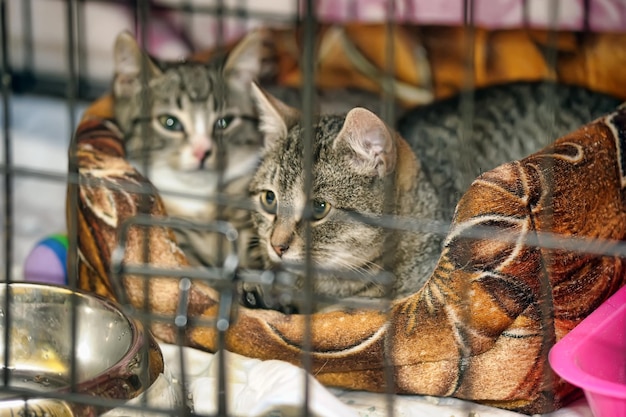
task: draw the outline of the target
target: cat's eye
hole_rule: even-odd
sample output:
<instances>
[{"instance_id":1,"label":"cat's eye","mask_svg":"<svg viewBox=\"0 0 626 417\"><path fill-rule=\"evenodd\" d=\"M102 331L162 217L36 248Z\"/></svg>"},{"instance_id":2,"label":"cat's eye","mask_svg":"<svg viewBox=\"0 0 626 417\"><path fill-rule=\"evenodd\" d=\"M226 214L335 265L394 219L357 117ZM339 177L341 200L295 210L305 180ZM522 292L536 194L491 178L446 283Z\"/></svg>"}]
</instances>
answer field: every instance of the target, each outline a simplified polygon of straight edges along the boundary
<instances>
[{"instance_id":1,"label":"cat's eye","mask_svg":"<svg viewBox=\"0 0 626 417\"><path fill-rule=\"evenodd\" d=\"M183 132L184 130L183 126L179 119L173 115L167 114L162 115L158 116L157 120L164 128L170 131L179 132Z\"/></svg>"},{"instance_id":2,"label":"cat's eye","mask_svg":"<svg viewBox=\"0 0 626 417\"><path fill-rule=\"evenodd\" d=\"M224 130L228 128L234 120L234 116L225 116L218 119L217 120L214 125L214 129L217 130Z\"/></svg>"},{"instance_id":3,"label":"cat's eye","mask_svg":"<svg viewBox=\"0 0 626 417\"><path fill-rule=\"evenodd\" d=\"M277 199L275 193L269 190L263 190L260 195L260 202L263 209L268 213L272 214L276 214L277 204Z\"/></svg>"},{"instance_id":4,"label":"cat's eye","mask_svg":"<svg viewBox=\"0 0 626 417\"><path fill-rule=\"evenodd\" d=\"M312 204L312 220L320 220L327 216L331 208L331 204L324 201L314 200Z\"/></svg>"}]
</instances>

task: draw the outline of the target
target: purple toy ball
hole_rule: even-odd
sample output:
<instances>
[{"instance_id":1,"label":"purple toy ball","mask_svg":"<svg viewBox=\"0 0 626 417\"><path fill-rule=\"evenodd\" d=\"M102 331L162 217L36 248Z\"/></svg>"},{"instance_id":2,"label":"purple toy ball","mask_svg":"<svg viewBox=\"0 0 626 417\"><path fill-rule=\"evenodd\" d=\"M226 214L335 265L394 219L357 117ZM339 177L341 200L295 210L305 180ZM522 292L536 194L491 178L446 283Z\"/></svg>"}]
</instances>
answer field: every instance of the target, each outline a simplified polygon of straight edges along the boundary
<instances>
[{"instance_id":1,"label":"purple toy ball","mask_svg":"<svg viewBox=\"0 0 626 417\"><path fill-rule=\"evenodd\" d=\"M67 236L63 235L52 235L38 242L26 258L24 265L24 281L61 285L67 285L67 251L68 245Z\"/></svg>"}]
</instances>

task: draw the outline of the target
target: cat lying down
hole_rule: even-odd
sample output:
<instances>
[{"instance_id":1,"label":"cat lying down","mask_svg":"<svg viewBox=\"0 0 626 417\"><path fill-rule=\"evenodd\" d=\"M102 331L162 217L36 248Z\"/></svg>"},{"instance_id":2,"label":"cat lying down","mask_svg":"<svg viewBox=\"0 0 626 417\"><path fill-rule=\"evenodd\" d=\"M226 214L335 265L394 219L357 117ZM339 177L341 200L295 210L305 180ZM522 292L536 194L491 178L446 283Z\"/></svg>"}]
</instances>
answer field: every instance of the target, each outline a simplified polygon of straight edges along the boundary
<instances>
[{"instance_id":1,"label":"cat lying down","mask_svg":"<svg viewBox=\"0 0 626 417\"><path fill-rule=\"evenodd\" d=\"M320 116L315 122L310 153L305 152L300 114L261 90L255 84L253 91L259 105L260 128L264 135L264 146L259 167L251 182L250 191L256 210L252 214L259 240L259 249L267 269L282 267L297 274L294 290L301 293L305 284L302 270L308 251L314 271L312 289L316 296L342 298L356 296L380 298L388 294L403 296L420 287L433 270L441 250L440 239L436 234L387 229L376 224L380 219L398 217L432 220L438 220L437 201L430 183L424 179L419 163L407 143L389 129L380 118L364 108L354 108L346 116L328 115ZM375 279L385 270L395 277L391 287ZM311 165L312 178L307 183L306 155L315 155ZM369 223L357 221L356 216L370 219ZM307 248L307 227L311 233ZM265 306L276 308L265 300Z\"/></svg>"},{"instance_id":2,"label":"cat lying down","mask_svg":"<svg viewBox=\"0 0 626 417\"><path fill-rule=\"evenodd\" d=\"M286 315L276 311L238 307L228 327L214 325L216 317L228 318L231 289L220 281L195 280L187 291L177 278L186 274L187 261L168 227L152 227L145 234L131 226L122 244L126 251L115 251L123 229L143 208L156 217L166 213L157 193L147 201L125 185L147 184L145 179L125 160L121 133L105 118L110 117L110 103L106 98L90 107L77 132L75 154L80 178L76 200L68 199L68 214L76 207L79 219L67 218L71 233L78 235L79 287L155 313L151 331L162 340L175 344L178 333L173 318L181 308L192 317L184 328L186 345L215 352L221 331L228 350L251 357L280 359L300 365L304 349L310 352L312 374L327 385L378 392L386 390L386 366L391 365L394 392L456 397L529 413L549 412L580 394L553 374L546 359L549 348L623 284L626 276L621 256L598 254L626 237L626 172L623 166L626 138L626 109L618 110L565 135L537 153L483 173L471 185L457 205L454 217L433 272L421 288L392 302L387 310L358 309L313 314L308 325L304 315ZM343 136L341 142L327 146L354 150L340 163L370 175L374 183L396 166L420 166L397 135L359 109L348 119L359 131L387 137L363 143L363 137ZM255 183L263 217L285 209L273 204L271 190L280 203L282 189L264 181L263 170ZM143 276L128 274L123 268L143 263L145 239L150 243L147 263L172 273L150 278L146 288ZM337 203L330 198L313 204L309 216L324 221ZM268 250L285 251L286 241L270 239ZM285 125L266 120L264 129L284 132ZM411 187L400 174L394 178L401 187ZM124 255L112 265L112 253ZM336 123L332 128L339 133L343 128ZM297 196L292 201L305 205Z\"/></svg>"},{"instance_id":3,"label":"cat lying down","mask_svg":"<svg viewBox=\"0 0 626 417\"><path fill-rule=\"evenodd\" d=\"M387 127L379 117L364 108L356 108L343 115L324 115L314 118L310 149L306 149L300 113L254 85L251 94L256 99L264 140L260 164L251 181L250 192L256 209L252 216L259 243L257 248L268 270L285 269L295 274L288 285L281 287L244 283L244 303L251 307L271 308L289 312L303 311L304 293L315 293L313 310L327 309L340 301L345 305L347 296L353 302L365 299L405 297L417 291L431 275L439 258L451 213L452 197L460 197L466 189L461 180L461 154L468 160L472 175L539 150L546 141L546 130L565 132L615 108L620 103L617 99L582 88L558 84L514 83L479 90L476 94L475 128L463 139L458 136L462 123L458 98L416 109L404 116L399 124L407 141ZM553 115L546 114L545 102L548 95L561 104ZM312 281L307 288L305 269L308 253ZM307 178L307 159L310 155L311 178Z\"/></svg>"}]
</instances>

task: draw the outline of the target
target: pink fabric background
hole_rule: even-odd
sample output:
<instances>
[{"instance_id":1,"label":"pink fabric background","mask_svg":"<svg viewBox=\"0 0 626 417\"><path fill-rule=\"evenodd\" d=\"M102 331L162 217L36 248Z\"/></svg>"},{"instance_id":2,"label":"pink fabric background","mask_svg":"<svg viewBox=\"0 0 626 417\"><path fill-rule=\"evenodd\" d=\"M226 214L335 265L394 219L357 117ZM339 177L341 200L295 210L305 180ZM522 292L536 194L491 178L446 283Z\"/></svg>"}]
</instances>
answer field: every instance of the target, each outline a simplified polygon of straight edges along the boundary
<instances>
[{"instance_id":1,"label":"pink fabric background","mask_svg":"<svg viewBox=\"0 0 626 417\"><path fill-rule=\"evenodd\" d=\"M573 30L583 30L588 19L590 29L595 32L614 31L626 32L626 0L588 0L589 12L585 13L585 0L474 0L475 25L491 29L527 26ZM199 12L188 14L169 11L165 6L177 6L188 4L197 7L214 8L218 0L149 0L151 5L146 48L154 55L166 59L180 59L195 51L210 49L216 45L220 27L214 16ZM111 53L115 38L122 30L137 31L133 2L80 2L85 20L85 47L89 54L85 73L91 78L109 81L112 73ZM66 2L62 0L41 0L32 9L32 43L34 47L34 71L66 75L66 49L67 41ZM298 0L222 0L226 8L238 8L246 12L240 17L227 17L222 20L223 40L227 42L235 40L254 27L261 26L291 25L298 15ZM423 25L460 25L463 20L463 0L395 0L395 13L391 17L399 23ZM319 21L326 23L363 22L378 23L387 21L387 5L391 0L314 0ZM21 0L9 0L9 25L12 67L18 69L30 64L26 61L25 14ZM558 17L551 19L551 5L557 5ZM524 4L527 4L528 18L524 18Z\"/></svg>"},{"instance_id":2,"label":"pink fabric background","mask_svg":"<svg viewBox=\"0 0 626 417\"><path fill-rule=\"evenodd\" d=\"M463 21L464 0L396 0L395 5L396 11L393 17L396 21L405 23L457 25ZM585 5L583 0L528 0L527 4L528 10L528 25L535 27L550 27L555 23L558 28L575 30L584 28ZM388 0L317 0L318 14L321 20L331 22L357 21L376 22L383 21L387 16ZM473 0L475 25L491 28L509 28L524 26L524 0ZM590 28L595 31L626 31L626 0L590 0L589 20ZM552 19L552 15L556 12L557 19Z\"/></svg>"},{"instance_id":3,"label":"pink fabric background","mask_svg":"<svg viewBox=\"0 0 626 417\"><path fill-rule=\"evenodd\" d=\"M361 22L376 23L384 22L391 16L397 23L429 25L458 25L463 23L464 0L395 0L395 13L389 17L387 11L389 0L317 0L315 4L318 20L325 23ZM571 30L583 30L585 26L585 0L474 0L474 24L489 29L525 27ZM157 55L167 55L183 32L196 51L215 46L219 31L216 19L210 15L196 14L183 20L173 13L152 14L149 49ZM293 22L298 12L296 0L224 0L225 7L241 7L253 14L258 12L273 16L271 20L265 21L252 17L241 19L227 17L222 20L223 40L228 41L237 39L250 29L262 25L279 25ZM626 32L626 0L589 0L588 27L593 31L613 31ZM194 0L193 5L214 6L217 0ZM157 4L175 4L181 0L155 0ZM528 11L526 20L524 11L525 3Z\"/></svg>"}]
</instances>

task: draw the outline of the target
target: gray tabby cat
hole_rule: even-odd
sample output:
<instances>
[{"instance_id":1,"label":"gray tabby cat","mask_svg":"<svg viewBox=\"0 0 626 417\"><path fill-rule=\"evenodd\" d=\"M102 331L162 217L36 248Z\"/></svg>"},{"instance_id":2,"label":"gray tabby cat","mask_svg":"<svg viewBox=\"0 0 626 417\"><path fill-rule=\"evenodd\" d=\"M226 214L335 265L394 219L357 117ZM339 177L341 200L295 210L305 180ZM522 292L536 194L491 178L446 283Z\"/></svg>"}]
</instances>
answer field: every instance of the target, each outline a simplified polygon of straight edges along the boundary
<instances>
[{"instance_id":1,"label":"gray tabby cat","mask_svg":"<svg viewBox=\"0 0 626 417\"><path fill-rule=\"evenodd\" d=\"M125 136L127 158L141 170L145 158L148 177L161 193L168 214L206 224L218 219L230 221L240 232L239 256L245 266L257 266L255 258L248 253L248 244L252 239L249 212L241 208L235 202L246 197L249 180L256 166L262 140L255 108L250 93L250 83L263 75L262 45L264 38L260 32L251 32L226 56L219 56L206 63L186 62L164 63L148 58L146 62L147 82L152 100L149 107L149 138L144 141L142 134L142 62L144 55L133 37L128 32L118 35L114 50L115 76L113 84L114 115ZM228 250L225 241L217 234L186 228L177 232L180 245L193 265L219 265L218 255ZM221 192L234 204L221 207L221 214L215 199Z\"/></svg>"},{"instance_id":2,"label":"gray tabby cat","mask_svg":"<svg viewBox=\"0 0 626 417\"><path fill-rule=\"evenodd\" d=\"M433 232L404 230L402 220L451 220L451 213L445 210L447 204L456 204L457 198L466 189L457 182L456 158L469 158L477 167L472 176L510 160L519 159L541 148L551 138L555 138L615 108L620 103L616 99L575 87L531 83L492 87L475 94L474 129L465 145L458 140L461 123L457 98L410 112L399 124L409 143L374 114L362 108L353 109L344 116L323 116L318 118L313 127L311 188L305 188L303 130L298 112L257 88L255 92L265 140L260 166L250 185L250 191L257 208L253 216L259 235L260 247L266 268L288 270L297 276L293 290L297 292L303 288L303 267L308 249L313 269L313 286L316 296L342 298L357 296L383 297L386 289L373 279L376 272L389 271L395 277L391 289L391 296L399 297L416 292L430 276L440 255L442 236ZM278 297L269 287L258 285L244 285L243 302L248 305L289 311L299 308L298 302ZM541 115L546 112L547 95L554 97L556 117L543 121ZM396 218L400 227L383 229L376 221ZM307 220L310 227L310 241L306 244ZM345 280L349 274L357 280Z\"/></svg>"},{"instance_id":3,"label":"gray tabby cat","mask_svg":"<svg viewBox=\"0 0 626 417\"><path fill-rule=\"evenodd\" d=\"M425 174L437 191L446 220L451 220L457 202L470 184L478 175L506 162L520 159L546 146L553 140L604 114L614 110L621 102L616 98L580 87L550 82L517 82L478 89L473 92L470 125L468 131L461 133L465 127L461 110L462 96L457 96L426 106L416 108L404 115L397 123L397 128L402 137L407 139L423 164Z\"/></svg>"},{"instance_id":4,"label":"gray tabby cat","mask_svg":"<svg viewBox=\"0 0 626 417\"><path fill-rule=\"evenodd\" d=\"M432 233L422 233L388 229L375 224L386 216L438 219L438 203L434 189L424 177L420 164L407 143L372 112L363 108L352 109L347 115L321 115L314 124L312 184L309 196L305 187L303 131L298 112L255 86L253 90L258 102L265 143L259 167L250 185L250 192L257 209L253 216L259 237L259 247L267 268L281 267L297 275L295 289L301 289L303 285L302 267L308 249L314 269L314 291L317 295L343 298L357 296L375 298L385 296L387 289L377 278L378 273L390 270L396 277L392 290L395 295L407 294L419 287L434 268L440 249L440 237ZM254 306L291 310L292 306L284 304L260 286L244 285L244 303ZM310 247L306 241L307 221L310 225Z\"/></svg>"}]
</instances>

